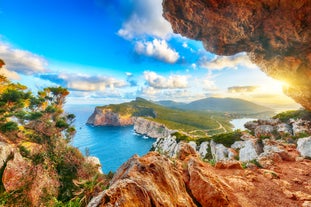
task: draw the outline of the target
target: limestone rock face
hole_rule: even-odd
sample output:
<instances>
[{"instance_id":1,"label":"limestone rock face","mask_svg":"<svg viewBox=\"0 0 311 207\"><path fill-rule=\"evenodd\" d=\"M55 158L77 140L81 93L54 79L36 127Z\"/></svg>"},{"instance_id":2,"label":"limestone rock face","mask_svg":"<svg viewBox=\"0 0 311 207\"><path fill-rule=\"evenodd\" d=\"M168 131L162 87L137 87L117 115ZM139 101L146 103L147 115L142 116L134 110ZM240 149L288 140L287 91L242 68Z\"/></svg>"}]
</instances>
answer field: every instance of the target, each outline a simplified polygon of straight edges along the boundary
<instances>
[{"instance_id":1,"label":"limestone rock face","mask_svg":"<svg viewBox=\"0 0 311 207\"><path fill-rule=\"evenodd\" d=\"M173 131L168 129L165 125L149 120L145 118L139 117L135 120L134 129L134 131L139 134L145 135L152 138L165 138L170 136Z\"/></svg>"},{"instance_id":2,"label":"limestone rock face","mask_svg":"<svg viewBox=\"0 0 311 207\"><path fill-rule=\"evenodd\" d=\"M211 152L215 161L220 161L228 159L228 148L226 147L222 144L218 144L213 141L212 140L210 145L211 147Z\"/></svg>"},{"instance_id":3,"label":"limestone rock face","mask_svg":"<svg viewBox=\"0 0 311 207\"><path fill-rule=\"evenodd\" d=\"M89 118L87 122L87 124L90 124L96 126L122 126L133 125L134 123L134 117L133 119L131 115L121 115L112 111L111 109L103 109L99 107L96 107L94 112L93 113Z\"/></svg>"},{"instance_id":4,"label":"limestone rock face","mask_svg":"<svg viewBox=\"0 0 311 207\"><path fill-rule=\"evenodd\" d=\"M182 1L178 0L163 0L163 15L171 24L174 32L193 39L202 41L207 50L219 55L233 55L240 52L246 52L252 61L260 67L265 73L274 78L285 81L290 85L286 88L283 91L307 109L311 110L311 83L310 85L311 74L311 2L308 0L281 1L277 0L264 1L250 0L241 1L231 0L186 0Z\"/></svg>"},{"instance_id":5,"label":"limestone rock face","mask_svg":"<svg viewBox=\"0 0 311 207\"><path fill-rule=\"evenodd\" d=\"M270 125L259 125L261 126L257 126L255 129L255 136L258 137L272 137L273 135L274 127Z\"/></svg>"},{"instance_id":6,"label":"limestone rock face","mask_svg":"<svg viewBox=\"0 0 311 207\"><path fill-rule=\"evenodd\" d=\"M198 150L199 155L203 158L205 158L208 151L207 151L209 147L209 142L207 141L204 142L203 141L199 147L199 152Z\"/></svg>"},{"instance_id":7,"label":"limestone rock face","mask_svg":"<svg viewBox=\"0 0 311 207\"><path fill-rule=\"evenodd\" d=\"M175 137L170 137L172 136L165 138L158 138L156 142L154 143L153 144L154 151L160 152L169 156L170 157L175 158L177 155L178 150L179 152L180 144L176 141Z\"/></svg>"},{"instance_id":8,"label":"limestone rock face","mask_svg":"<svg viewBox=\"0 0 311 207\"><path fill-rule=\"evenodd\" d=\"M248 140L244 142L244 147L240 149L239 154L239 160L243 162L250 161L256 159L261 152L262 152L262 148L259 143L258 140Z\"/></svg>"},{"instance_id":9,"label":"limestone rock face","mask_svg":"<svg viewBox=\"0 0 311 207\"><path fill-rule=\"evenodd\" d=\"M144 206L169 206L192 207L196 206L188 193L187 194L186 186L178 169L166 158L152 151L143 157L134 156L119 168L111 182L111 187L104 192L100 206Z\"/></svg>"},{"instance_id":10,"label":"limestone rock face","mask_svg":"<svg viewBox=\"0 0 311 207\"><path fill-rule=\"evenodd\" d=\"M297 149L301 155L301 156L311 158L311 137L305 137L307 138L302 138L298 139L297 144Z\"/></svg>"},{"instance_id":11,"label":"limestone rock face","mask_svg":"<svg viewBox=\"0 0 311 207\"><path fill-rule=\"evenodd\" d=\"M0 169L2 169L2 168L6 162L6 160L7 162L9 157L12 153L12 146L10 146L10 145L3 142L0 142Z\"/></svg>"}]
</instances>

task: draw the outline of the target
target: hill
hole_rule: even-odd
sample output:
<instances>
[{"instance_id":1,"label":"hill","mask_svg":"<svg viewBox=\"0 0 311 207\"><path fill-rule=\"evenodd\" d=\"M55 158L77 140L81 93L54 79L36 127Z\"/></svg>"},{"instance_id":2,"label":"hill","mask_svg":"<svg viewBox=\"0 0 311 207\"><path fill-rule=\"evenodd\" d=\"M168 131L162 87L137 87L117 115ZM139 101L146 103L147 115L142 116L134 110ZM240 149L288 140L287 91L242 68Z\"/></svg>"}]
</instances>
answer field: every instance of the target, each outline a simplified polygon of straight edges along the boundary
<instances>
[{"instance_id":1,"label":"hill","mask_svg":"<svg viewBox=\"0 0 311 207\"><path fill-rule=\"evenodd\" d=\"M175 109L163 106L146 100L141 98L136 98L136 100L127 103L106 105L106 106L96 107L95 111L99 111L99 113L104 111L108 111L119 115L123 117L145 117L156 122L161 123L165 125L169 128L173 130L179 130L194 135L210 135L223 132L230 131L232 126L229 122L229 118L221 113L213 112L205 112L189 111L181 109ZM89 120L93 119L94 115L93 113Z\"/></svg>"},{"instance_id":2,"label":"hill","mask_svg":"<svg viewBox=\"0 0 311 207\"><path fill-rule=\"evenodd\" d=\"M242 99L228 98L215 98L212 97L208 98L202 99L188 103L182 103L171 101L160 101L155 103L157 103L164 106L172 108L176 108L180 109L198 111L213 111L218 112L239 113L254 114L258 113L267 112L271 112L274 110L273 109L256 104Z\"/></svg>"}]
</instances>

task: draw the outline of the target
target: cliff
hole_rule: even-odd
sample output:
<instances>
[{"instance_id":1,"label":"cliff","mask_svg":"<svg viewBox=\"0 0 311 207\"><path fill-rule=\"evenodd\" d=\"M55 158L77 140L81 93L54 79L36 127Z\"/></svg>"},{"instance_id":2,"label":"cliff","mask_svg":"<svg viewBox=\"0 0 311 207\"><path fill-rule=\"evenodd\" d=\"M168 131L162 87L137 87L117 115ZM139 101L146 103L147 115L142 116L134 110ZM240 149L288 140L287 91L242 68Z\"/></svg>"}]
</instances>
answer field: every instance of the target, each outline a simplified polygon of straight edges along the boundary
<instances>
[{"instance_id":1,"label":"cliff","mask_svg":"<svg viewBox=\"0 0 311 207\"><path fill-rule=\"evenodd\" d=\"M158 123L145 118L139 117L135 120L134 125L134 131L139 134L149 136L147 137L156 138L165 138L170 137L171 133L175 131L169 129L163 124Z\"/></svg>"},{"instance_id":2,"label":"cliff","mask_svg":"<svg viewBox=\"0 0 311 207\"><path fill-rule=\"evenodd\" d=\"M120 113L114 112L113 113L112 109L99 107L96 107L93 113L89 118L87 122L87 124L90 124L96 126L122 126L133 125L134 123L134 119L132 116L132 114L127 114L121 115Z\"/></svg>"},{"instance_id":3,"label":"cliff","mask_svg":"<svg viewBox=\"0 0 311 207\"><path fill-rule=\"evenodd\" d=\"M248 0L242 1L228 0L163 0L163 15L171 24L174 32L193 39L202 41L206 50L219 55L233 55L240 52L246 52L252 61L256 64L266 73L272 77L286 82L289 86L284 88L284 92L307 109L311 111L311 86L310 82L311 74L311 4L309 0L278 1L280 0Z\"/></svg>"},{"instance_id":4,"label":"cliff","mask_svg":"<svg viewBox=\"0 0 311 207\"><path fill-rule=\"evenodd\" d=\"M113 178L110 184L110 188L102 192L89 203L89 207L101 206L106 207L110 206L131 207L166 206L164 207L177 206L192 207L190 206L236 207L241 206L245 207L288 206L308 206L311 202L311 186L310 179L311 175L309 171L311 164L310 160L290 161L282 161L274 162L274 165L268 168L259 168L254 165L246 169L242 169L242 166L238 163L219 163L214 167L207 163L201 161L193 149L187 144L183 144L180 149L178 159L169 159L163 155L155 152L151 152L142 157L134 156L121 166Z\"/></svg>"}]
</instances>

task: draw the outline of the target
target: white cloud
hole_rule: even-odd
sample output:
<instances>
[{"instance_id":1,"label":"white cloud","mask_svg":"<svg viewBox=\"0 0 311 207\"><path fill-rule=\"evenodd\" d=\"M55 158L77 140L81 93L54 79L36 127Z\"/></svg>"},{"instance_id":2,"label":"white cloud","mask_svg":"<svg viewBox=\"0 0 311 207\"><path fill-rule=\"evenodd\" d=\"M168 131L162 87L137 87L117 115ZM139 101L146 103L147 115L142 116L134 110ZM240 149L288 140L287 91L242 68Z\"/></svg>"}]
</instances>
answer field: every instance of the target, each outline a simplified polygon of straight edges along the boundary
<instances>
[{"instance_id":1,"label":"white cloud","mask_svg":"<svg viewBox=\"0 0 311 207\"><path fill-rule=\"evenodd\" d=\"M138 36L146 35L146 34L162 38L165 38L168 34L172 33L172 29L168 21L165 20L162 15L163 10L162 5L162 0L133 0L134 7L132 13L127 20L123 23L122 28L118 31L118 35L119 35L126 39L132 39Z\"/></svg>"},{"instance_id":2,"label":"white cloud","mask_svg":"<svg viewBox=\"0 0 311 207\"><path fill-rule=\"evenodd\" d=\"M203 67L210 70L221 70L225 68L228 68L237 69L238 66L240 66L252 69L257 68L259 68L254 64L252 63L247 55L243 52L232 56L219 56L214 59L215 60L210 61L202 60L201 63L201 67Z\"/></svg>"},{"instance_id":3,"label":"white cloud","mask_svg":"<svg viewBox=\"0 0 311 207\"><path fill-rule=\"evenodd\" d=\"M107 89L121 88L126 86L129 84L124 80L119 80L112 77L104 76L102 75L92 76L84 74L76 74L62 73L60 74L43 74L39 76L40 78L52 81L53 82L64 86L67 87L72 90L83 91L104 91Z\"/></svg>"},{"instance_id":4,"label":"white cloud","mask_svg":"<svg viewBox=\"0 0 311 207\"><path fill-rule=\"evenodd\" d=\"M178 60L179 56L179 54L168 46L167 42L165 40L161 40L155 39L151 42L147 41L144 42L140 41L136 42L135 49L135 50L138 54L142 54L148 56L156 58L156 59L164 61L170 63L174 63Z\"/></svg>"},{"instance_id":5,"label":"white cloud","mask_svg":"<svg viewBox=\"0 0 311 207\"><path fill-rule=\"evenodd\" d=\"M27 75L44 72L46 71L47 63L47 61L43 58L39 56L28 51L18 49L14 48L8 44L1 42L0 43L0 56L4 61L6 63L6 67L9 71Z\"/></svg>"},{"instance_id":6,"label":"white cloud","mask_svg":"<svg viewBox=\"0 0 311 207\"><path fill-rule=\"evenodd\" d=\"M163 76L161 76L154 72L150 71L145 71L144 73L144 77L148 86L150 86L156 89L168 89L187 88L188 86L188 77L183 75L172 75L167 78Z\"/></svg>"},{"instance_id":7,"label":"white cloud","mask_svg":"<svg viewBox=\"0 0 311 207\"><path fill-rule=\"evenodd\" d=\"M7 70L7 68L3 66L4 67L0 68L0 75L2 75L8 78L8 79L19 80L20 78L18 74L16 72Z\"/></svg>"}]
</instances>

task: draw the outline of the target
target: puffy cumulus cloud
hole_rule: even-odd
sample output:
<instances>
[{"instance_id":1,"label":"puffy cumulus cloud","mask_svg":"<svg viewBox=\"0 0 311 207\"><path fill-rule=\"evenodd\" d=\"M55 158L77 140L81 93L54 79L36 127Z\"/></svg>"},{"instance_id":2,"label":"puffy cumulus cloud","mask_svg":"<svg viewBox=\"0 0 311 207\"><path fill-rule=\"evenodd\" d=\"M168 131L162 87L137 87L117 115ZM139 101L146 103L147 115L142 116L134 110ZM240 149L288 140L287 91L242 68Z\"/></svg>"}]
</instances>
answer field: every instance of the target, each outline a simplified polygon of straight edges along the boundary
<instances>
[{"instance_id":1,"label":"puffy cumulus cloud","mask_svg":"<svg viewBox=\"0 0 311 207\"><path fill-rule=\"evenodd\" d=\"M154 39L152 42L148 41L140 41L136 42L135 49L135 51L139 54L145 55L147 56L156 58L156 59L164 61L170 63L174 63L178 60L179 56L179 54L174 50L170 48L165 40Z\"/></svg>"},{"instance_id":2,"label":"puffy cumulus cloud","mask_svg":"<svg viewBox=\"0 0 311 207\"><path fill-rule=\"evenodd\" d=\"M231 86L233 87L228 87L228 92L231 93L239 93L243 92L241 93L248 92L254 92L260 87L256 86Z\"/></svg>"},{"instance_id":3,"label":"puffy cumulus cloud","mask_svg":"<svg viewBox=\"0 0 311 207\"><path fill-rule=\"evenodd\" d=\"M2 75L8 78L8 79L15 80L19 80L20 78L20 77L16 72L8 70L5 66L5 65L1 67L1 64L0 67L0 75Z\"/></svg>"},{"instance_id":4,"label":"puffy cumulus cloud","mask_svg":"<svg viewBox=\"0 0 311 207\"><path fill-rule=\"evenodd\" d=\"M252 63L247 55L243 52L244 53L239 53L235 55L231 56L218 56L214 59L210 61L203 59L201 60L200 65L202 67L211 70L221 70L225 68L228 68L237 69L238 66L249 68L251 69L258 68L255 64Z\"/></svg>"},{"instance_id":5,"label":"puffy cumulus cloud","mask_svg":"<svg viewBox=\"0 0 311 207\"><path fill-rule=\"evenodd\" d=\"M150 71L146 71L144 72L144 76L147 85L152 87L156 89L168 89L187 88L188 86L188 76L180 75L170 75L169 77L165 77L157 74L157 73Z\"/></svg>"},{"instance_id":6,"label":"puffy cumulus cloud","mask_svg":"<svg viewBox=\"0 0 311 207\"><path fill-rule=\"evenodd\" d=\"M108 89L121 88L129 85L127 82L123 80L119 80L112 77L104 76L100 75L96 76L91 76L83 74L76 74L62 73L60 74L43 74L39 75L40 78L52 81L53 82L69 88L70 90L85 91L104 91L107 87Z\"/></svg>"},{"instance_id":7,"label":"puffy cumulus cloud","mask_svg":"<svg viewBox=\"0 0 311 207\"><path fill-rule=\"evenodd\" d=\"M28 51L17 49L6 43L2 42L0 42L0 56L4 61L6 65L7 70L12 71L9 73L13 73L13 72L22 74L27 75L29 75L37 73L41 73L47 71L47 61L43 58L39 56Z\"/></svg>"},{"instance_id":8,"label":"puffy cumulus cloud","mask_svg":"<svg viewBox=\"0 0 311 207\"><path fill-rule=\"evenodd\" d=\"M127 20L123 23L122 28L118 31L118 35L126 39L132 39L138 36L148 35L157 36L155 37L165 38L168 34L172 33L172 28L168 21L165 20L162 15L163 10L162 5L162 0L133 0L132 3L133 4L132 11Z\"/></svg>"}]
</instances>

